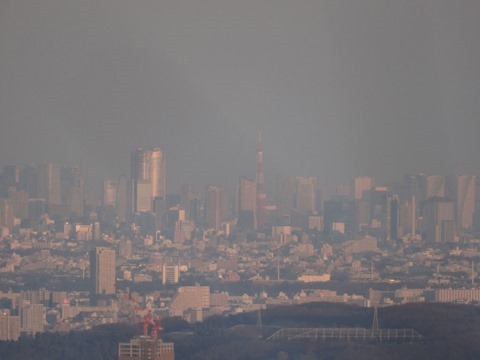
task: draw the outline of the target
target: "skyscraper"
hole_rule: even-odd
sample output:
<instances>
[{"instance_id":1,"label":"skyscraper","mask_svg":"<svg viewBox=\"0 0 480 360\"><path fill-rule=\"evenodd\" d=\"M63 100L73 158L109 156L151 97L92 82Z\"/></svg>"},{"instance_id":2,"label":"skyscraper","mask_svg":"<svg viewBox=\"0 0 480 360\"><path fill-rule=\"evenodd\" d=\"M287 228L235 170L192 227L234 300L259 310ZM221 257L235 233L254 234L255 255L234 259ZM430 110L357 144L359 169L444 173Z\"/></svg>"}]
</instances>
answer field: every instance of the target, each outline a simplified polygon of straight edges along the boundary
<instances>
[{"instance_id":1,"label":"skyscraper","mask_svg":"<svg viewBox=\"0 0 480 360\"><path fill-rule=\"evenodd\" d=\"M294 192L293 179L287 176L279 175L276 182L276 195L277 217L281 224L288 225L290 224L290 216L292 212L294 201Z\"/></svg>"},{"instance_id":2,"label":"skyscraper","mask_svg":"<svg viewBox=\"0 0 480 360\"><path fill-rule=\"evenodd\" d=\"M128 201L127 199L129 198L127 194L128 193L127 176L125 175L121 175L118 180L116 192L116 201L115 199L116 207L116 213L120 221L122 222L126 221L127 217Z\"/></svg>"},{"instance_id":3,"label":"skyscraper","mask_svg":"<svg viewBox=\"0 0 480 360\"><path fill-rule=\"evenodd\" d=\"M57 165L50 163L46 164L38 165L37 197L45 199L47 206L53 205L57 205L61 204L61 190L60 169Z\"/></svg>"},{"instance_id":4,"label":"skyscraper","mask_svg":"<svg viewBox=\"0 0 480 360\"><path fill-rule=\"evenodd\" d=\"M453 200L439 197L431 197L426 202L423 213L424 215L426 240L431 243L450 242L454 241L455 231L455 219L454 202Z\"/></svg>"},{"instance_id":5,"label":"skyscraper","mask_svg":"<svg viewBox=\"0 0 480 360\"><path fill-rule=\"evenodd\" d=\"M373 178L367 177L355 177L353 180L351 189L352 189L354 197L356 200L360 200L362 198L363 192L363 191L371 189L373 186Z\"/></svg>"},{"instance_id":6,"label":"skyscraper","mask_svg":"<svg viewBox=\"0 0 480 360\"><path fill-rule=\"evenodd\" d=\"M238 225L240 229L245 229L254 230L257 228L256 219L257 200L256 193L256 182L251 179L244 177L239 178L238 195Z\"/></svg>"},{"instance_id":7,"label":"skyscraper","mask_svg":"<svg viewBox=\"0 0 480 360\"><path fill-rule=\"evenodd\" d=\"M206 201L205 214L205 218L207 227L219 231L221 227L221 223L224 218L223 206L224 202L224 188L218 185L209 184L206 188L206 195L205 199Z\"/></svg>"},{"instance_id":8,"label":"skyscraper","mask_svg":"<svg viewBox=\"0 0 480 360\"><path fill-rule=\"evenodd\" d=\"M295 207L298 212L305 214L312 214L317 212L316 204L317 205L316 199L317 191L317 181L315 177L296 177L295 182Z\"/></svg>"},{"instance_id":9,"label":"skyscraper","mask_svg":"<svg viewBox=\"0 0 480 360\"><path fill-rule=\"evenodd\" d=\"M115 268L116 264L115 250L103 247L98 247L90 251L90 275L92 282L92 291L96 294L110 295L115 294L116 278Z\"/></svg>"},{"instance_id":10,"label":"skyscraper","mask_svg":"<svg viewBox=\"0 0 480 360\"><path fill-rule=\"evenodd\" d=\"M132 153L131 169L132 203L132 212L139 212L152 211L154 202L160 200L165 201L166 192L165 189L165 155L162 149L158 148L151 150L144 150L139 148Z\"/></svg>"},{"instance_id":11,"label":"skyscraper","mask_svg":"<svg viewBox=\"0 0 480 360\"><path fill-rule=\"evenodd\" d=\"M473 224L473 215L475 210L476 186L476 177L474 176L462 175L464 176L457 176L455 180L455 192L454 196L456 200L456 220L457 224L460 228L467 229L472 228Z\"/></svg>"}]
</instances>

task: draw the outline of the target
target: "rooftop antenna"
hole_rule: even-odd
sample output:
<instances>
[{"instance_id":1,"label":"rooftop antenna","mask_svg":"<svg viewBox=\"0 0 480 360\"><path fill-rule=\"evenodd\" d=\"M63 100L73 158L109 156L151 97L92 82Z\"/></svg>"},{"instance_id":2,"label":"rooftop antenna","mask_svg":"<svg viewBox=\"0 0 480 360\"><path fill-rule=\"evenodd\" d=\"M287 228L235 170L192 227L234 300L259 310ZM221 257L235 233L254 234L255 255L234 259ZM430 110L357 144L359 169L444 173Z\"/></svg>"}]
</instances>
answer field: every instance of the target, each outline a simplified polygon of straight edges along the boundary
<instances>
[{"instance_id":1,"label":"rooftop antenna","mask_svg":"<svg viewBox=\"0 0 480 360\"><path fill-rule=\"evenodd\" d=\"M472 260L471 265L471 277L472 287L475 283L475 276L474 267L474 263Z\"/></svg>"},{"instance_id":2,"label":"rooftop antenna","mask_svg":"<svg viewBox=\"0 0 480 360\"><path fill-rule=\"evenodd\" d=\"M379 330L378 312L377 308L377 304L375 304L374 307L374 314L372 326L372 330Z\"/></svg>"},{"instance_id":3,"label":"rooftop antenna","mask_svg":"<svg viewBox=\"0 0 480 360\"><path fill-rule=\"evenodd\" d=\"M257 320L256 325L257 329L262 329L263 325L262 325L261 308L261 304L260 307L257 311Z\"/></svg>"}]
</instances>

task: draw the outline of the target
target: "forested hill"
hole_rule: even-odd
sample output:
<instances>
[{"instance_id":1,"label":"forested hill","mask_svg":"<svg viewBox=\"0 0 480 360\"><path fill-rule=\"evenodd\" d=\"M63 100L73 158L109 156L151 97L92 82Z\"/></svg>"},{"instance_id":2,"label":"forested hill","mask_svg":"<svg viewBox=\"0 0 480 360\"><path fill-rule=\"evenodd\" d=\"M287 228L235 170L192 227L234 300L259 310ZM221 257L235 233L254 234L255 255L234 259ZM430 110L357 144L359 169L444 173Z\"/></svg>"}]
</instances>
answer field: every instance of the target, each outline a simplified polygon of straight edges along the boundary
<instances>
[{"instance_id":1,"label":"forested hill","mask_svg":"<svg viewBox=\"0 0 480 360\"><path fill-rule=\"evenodd\" d=\"M256 329L257 313L248 313L225 317L218 316L210 318L200 324L192 326L177 318L164 319L165 332L162 336L165 341L175 341L176 360L192 359L196 360L251 359L287 359L291 360L326 359L480 359L480 307L462 305L440 304L411 304L378 309L380 328L413 328L424 336L424 341L413 343L368 343L320 341L267 342L263 338L281 327L372 327L373 310L354 306L326 303L311 303L297 306L278 306L262 311L262 330ZM17 342L0 342L0 360L18 359L61 359L90 360L116 359L117 345L142 332L140 325L126 325L118 324L102 326L86 332L73 332L66 334L39 334L35 339L23 338Z\"/></svg>"}]
</instances>

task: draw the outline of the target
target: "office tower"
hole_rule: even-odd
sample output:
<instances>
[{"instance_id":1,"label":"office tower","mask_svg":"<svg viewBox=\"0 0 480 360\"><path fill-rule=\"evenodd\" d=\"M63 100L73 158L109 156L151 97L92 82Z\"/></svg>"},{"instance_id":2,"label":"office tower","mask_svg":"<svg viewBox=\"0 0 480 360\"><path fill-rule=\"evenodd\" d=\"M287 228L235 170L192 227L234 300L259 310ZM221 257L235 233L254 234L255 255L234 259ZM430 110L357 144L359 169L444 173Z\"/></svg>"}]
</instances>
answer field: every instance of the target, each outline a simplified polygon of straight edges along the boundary
<instances>
[{"instance_id":1,"label":"office tower","mask_svg":"<svg viewBox=\"0 0 480 360\"><path fill-rule=\"evenodd\" d=\"M119 343L118 352L118 360L127 360L131 359L140 360L174 360L174 343L164 342L162 340L153 338L145 335L131 339L129 343Z\"/></svg>"},{"instance_id":2,"label":"office tower","mask_svg":"<svg viewBox=\"0 0 480 360\"><path fill-rule=\"evenodd\" d=\"M116 205L117 186L117 182L116 181L108 180L104 180L102 184L102 206L106 207L107 206L115 207Z\"/></svg>"},{"instance_id":3,"label":"office tower","mask_svg":"<svg viewBox=\"0 0 480 360\"><path fill-rule=\"evenodd\" d=\"M317 181L315 177L296 177L295 182L295 207L297 211L303 214L313 214L317 213L317 203L316 199L317 193Z\"/></svg>"},{"instance_id":4,"label":"office tower","mask_svg":"<svg viewBox=\"0 0 480 360\"><path fill-rule=\"evenodd\" d=\"M294 201L294 188L293 179L290 177L279 175L276 180L276 195L277 217L282 225L290 225L290 217L292 212Z\"/></svg>"},{"instance_id":5,"label":"office tower","mask_svg":"<svg viewBox=\"0 0 480 360\"><path fill-rule=\"evenodd\" d=\"M62 167L60 171L61 189L61 204L68 206L68 212L73 215L79 216L83 216L84 208L83 210L84 202L84 180L81 175L79 167Z\"/></svg>"},{"instance_id":6,"label":"office tower","mask_svg":"<svg viewBox=\"0 0 480 360\"><path fill-rule=\"evenodd\" d=\"M410 234L410 239L414 238L416 234L416 203L414 195L410 200L399 200L398 214L399 218L399 236Z\"/></svg>"},{"instance_id":7,"label":"office tower","mask_svg":"<svg viewBox=\"0 0 480 360\"><path fill-rule=\"evenodd\" d=\"M10 199L1 199L0 197L0 226L4 227L10 230L10 231L13 229L14 225L14 210L13 201Z\"/></svg>"},{"instance_id":8,"label":"office tower","mask_svg":"<svg viewBox=\"0 0 480 360\"><path fill-rule=\"evenodd\" d=\"M90 275L92 282L92 291L96 294L110 295L115 294L116 290L115 288L116 284L115 260L115 251L111 249L102 247L98 247L90 251Z\"/></svg>"},{"instance_id":9,"label":"office tower","mask_svg":"<svg viewBox=\"0 0 480 360\"><path fill-rule=\"evenodd\" d=\"M447 195L456 199L456 222L459 228L466 229L472 228L473 224L473 216L475 209L475 200L476 196L475 192L476 188L476 176L463 175L461 176L456 176L448 180L452 181L453 191Z\"/></svg>"},{"instance_id":10,"label":"office tower","mask_svg":"<svg viewBox=\"0 0 480 360\"><path fill-rule=\"evenodd\" d=\"M354 199L358 200L362 198L363 192L363 191L371 189L373 186L373 178L367 177L355 177L352 182L351 190L353 191Z\"/></svg>"},{"instance_id":11,"label":"office tower","mask_svg":"<svg viewBox=\"0 0 480 360\"><path fill-rule=\"evenodd\" d=\"M206 186L205 209L205 214L206 226L217 231L221 230L221 224L224 218L224 196L225 198L224 188L218 185L213 185L211 184Z\"/></svg>"},{"instance_id":12,"label":"office tower","mask_svg":"<svg viewBox=\"0 0 480 360\"><path fill-rule=\"evenodd\" d=\"M179 266L177 265L169 265L165 264L163 265L162 274L162 283L163 285L170 284L175 284L179 282Z\"/></svg>"},{"instance_id":13,"label":"office tower","mask_svg":"<svg viewBox=\"0 0 480 360\"><path fill-rule=\"evenodd\" d=\"M256 230L257 226L256 221L256 210L257 206L256 199L256 182L251 179L244 177L239 178L238 193L238 205L237 203L238 211L238 221L237 223L239 228L242 229Z\"/></svg>"},{"instance_id":14,"label":"office tower","mask_svg":"<svg viewBox=\"0 0 480 360\"><path fill-rule=\"evenodd\" d=\"M129 208L128 203L129 196L128 195L128 183L126 175L120 175L117 185L115 204L116 202L116 213L118 218L120 222L125 222L127 218L127 213Z\"/></svg>"},{"instance_id":15,"label":"office tower","mask_svg":"<svg viewBox=\"0 0 480 360\"><path fill-rule=\"evenodd\" d=\"M15 341L19 339L20 335L20 316L13 316L10 314L10 310L6 309L0 309L0 341L5 341L10 340Z\"/></svg>"},{"instance_id":16,"label":"office tower","mask_svg":"<svg viewBox=\"0 0 480 360\"><path fill-rule=\"evenodd\" d=\"M17 187L17 186L19 182L19 171L17 167L13 165L8 165L3 167L3 173L0 174L0 197L7 197L8 189L11 187Z\"/></svg>"},{"instance_id":17,"label":"office tower","mask_svg":"<svg viewBox=\"0 0 480 360\"><path fill-rule=\"evenodd\" d=\"M22 190L17 190L17 188L12 186L8 190L8 199L12 200L13 210L13 217L20 219L28 219L28 193Z\"/></svg>"},{"instance_id":18,"label":"office tower","mask_svg":"<svg viewBox=\"0 0 480 360\"><path fill-rule=\"evenodd\" d=\"M345 197L339 196L331 200L325 201L324 208L324 230L326 234L330 234L334 229L336 224L344 224L345 231L348 233L352 232L354 230L355 218L355 201Z\"/></svg>"},{"instance_id":19,"label":"office tower","mask_svg":"<svg viewBox=\"0 0 480 360\"><path fill-rule=\"evenodd\" d=\"M28 202L28 218L34 220L39 220L43 214L45 214L47 211L46 201L43 199L29 199Z\"/></svg>"},{"instance_id":20,"label":"office tower","mask_svg":"<svg viewBox=\"0 0 480 360\"><path fill-rule=\"evenodd\" d=\"M60 173L60 168L54 164L51 163L47 164L38 165L37 197L45 199L47 206L53 205L57 205L61 204L61 196Z\"/></svg>"},{"instance_id":21,"label":"office tower","mask_svg":"<svg viewBox=\"0 0 480 360\"><path fill-rule=\"evenodd\" d=\"M46 310L43 304L31 304L27 302L27 304L23 304L20 308L21 330L22 331L32 335L44 332L46 323Z\"/></svg>"},{"instance_id":22,"label":"office tower","mask_svg":"<svg viewBox=\"0 0 480 360\"><path fill-rule=\"evenodd\" d=\"M439 175L428 175L421 178L421 202L425 203L424 202L431 198L436 197L446 197L445 176Z\"/></svg>"},{"instance_id":23,"label":"office tower","mask_svg":"<svg viewBox=\"0 0 480 360\"><path fill-rule=\"evenodd\" d=\"M387 235L387 241L389 240L393 241L399 238L399 199L398 195L390 195L390 193L387 197L387 210L385 218L385 227L386 225L385 231Z\"/></svg>"},{"instance_id":24,"label":"office tower","mask_svg":"<svg viewBox=\"0 0 480 360\"><path fill-rule=\"evenodd\" d=\"M19 179L19 186L20 190L23 190L27 192L30 198L36 198L37 196L38 168L32 165L28 165L20 170Z\"/></svg>"},{"instance_id":25,"label":"office tower","mask_svg":"<svg viewBox=\"0 0 480 360\"><path fill-rule=\"evenodd\" d=\"M453 200L439 197L433 197L428 199L424 207L423 213L424 217L425 227L426 241L430 243L449 242L453 242L455 235L455 204Z\"/></svg>"},{"instance_id":26,"label":"office tower","mask_svg":"<svg viewBox=\"0 0 480 360\"><path fill-rule=\"evenodd\" d=\"M157 198L165 202L166 197L165 186L165 154L159 147L152 150L137 149L132 154L131 170L132 188L132 208L133 212L153 211L153 203Z\"/></svg>"},{"instance_id":27,"label":"office tower","mask_svg":"<svg viewBox=\"0 0 480 360\"><path fill-rule=\"evenodd\" d=\"M173 299L170 307L171 315L176 316L183 316L184 312L189 309L197 309L199 310L210 307L210 286L197 286L182 286L178 288L178 293L174 299Z\"/></svg>"},{"instance_id":28,"label":"office tower","mask_svg":"<svg viewBox=\"0 0 480 360\"><path fill-rule=\"evenodd\" d=\"M186 220L192 221L196 224L198 224L200 220L201 202L201 196L200 192L196 186L192 185L182 185L181 190L181 195L180 193L181 198L180 202L181 208L185 209L186 215Z\"/></svg>"},{"instance_id":29,"label":"office tower","mask_svg":"<svg viewBox=\"0 0 480 360\"><path fill-rule=\"evenodd\" d=\"M264 176L263 155L262 134L259 130L258 137L257 164L256 183L256 207L255 211L256 221L256 226L261 229L266 223L267 218L266 215L266 196L264 186Z\"/></svg>"}]
</instances>

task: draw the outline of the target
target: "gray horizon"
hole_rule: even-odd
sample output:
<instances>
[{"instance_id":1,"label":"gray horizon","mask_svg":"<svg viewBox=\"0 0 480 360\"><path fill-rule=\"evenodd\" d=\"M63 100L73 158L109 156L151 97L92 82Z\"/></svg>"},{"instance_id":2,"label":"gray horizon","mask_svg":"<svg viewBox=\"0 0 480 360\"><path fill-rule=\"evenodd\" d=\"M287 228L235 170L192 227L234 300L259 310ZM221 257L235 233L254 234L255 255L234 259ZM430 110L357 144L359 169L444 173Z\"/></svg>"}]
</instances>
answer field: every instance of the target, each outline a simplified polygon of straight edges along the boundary
<instances>
[{"instance_id":1,"label":"gray horizon","mask_svg":"<svg viewBox=\"0 0 480 360\"><path fill-rule=\"evenodd\" d=\"M65 1L1 0L0 8L0 166L50 162L80 166L90 192L100 193L100 181L130 173L130 152L136 148L161 147L166 153L168 193L178 191L181 184L217 183L232 188L240 176L254 177L256 169L257 130L262 128L267 193L271 194L275 175L317 176L322 187L331 193L335 184L345 183L355 175L369 175L384 183L410 172L478 174L480 169L480 72L478 68L480 61L480 2L436 0L292 1L281 0L249 1L107 0Z\"/></svg>"}]
</instances>

